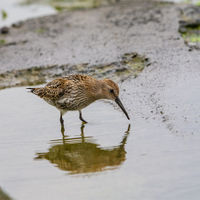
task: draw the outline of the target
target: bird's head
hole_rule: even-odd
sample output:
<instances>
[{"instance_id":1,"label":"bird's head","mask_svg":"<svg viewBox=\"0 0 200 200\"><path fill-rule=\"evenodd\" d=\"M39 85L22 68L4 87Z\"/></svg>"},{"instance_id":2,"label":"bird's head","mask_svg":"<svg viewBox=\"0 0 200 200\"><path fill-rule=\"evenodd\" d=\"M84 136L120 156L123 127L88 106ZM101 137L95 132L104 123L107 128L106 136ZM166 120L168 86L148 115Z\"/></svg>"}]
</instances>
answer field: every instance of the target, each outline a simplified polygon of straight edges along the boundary
<instances>
[{"instance_id":1,"label":"bird's head","mask_svg":"<svg viewBox=\"0 0 200 200\"><path fill-rule=\"evenodd\" d=\"M124 107L119 98L119 88L117 84L113 81L109 79L104 79L100 81L103 83L102 84L102 88L101 86L102 92L102 98L112 100L116 102L125 114L128 119L130 119L127 112L126 111Z\"/></svg>"},{"instance_id":2,"label":"bird's head","mask_svg":"<svg viewBox=\"0 0 200 200\"><path fill-rule=\"evenodd\" d=\"M107 79L103 79L102 81L101 79L102 85L102 94L104 99L115 100L119 95L119 88L117 84L111 80Z\"/></svg>"}]
</instances>

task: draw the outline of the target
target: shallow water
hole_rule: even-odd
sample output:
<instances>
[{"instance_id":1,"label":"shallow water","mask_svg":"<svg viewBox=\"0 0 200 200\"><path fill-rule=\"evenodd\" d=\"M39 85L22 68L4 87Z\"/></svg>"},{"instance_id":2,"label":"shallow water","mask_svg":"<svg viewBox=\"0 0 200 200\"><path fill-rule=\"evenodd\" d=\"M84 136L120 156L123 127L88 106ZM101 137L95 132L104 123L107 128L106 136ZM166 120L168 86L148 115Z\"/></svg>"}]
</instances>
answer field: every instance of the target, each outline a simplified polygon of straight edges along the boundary
<instances>
[{"instance_id":1,"label":"shallow water","mask_svg":"<svg viewBox=\"0 0 200 200\"><path fill-rule=\"evenodd\" d=\"M170 2L179 3L183 3L194 4L199 3L199 0L165 0L163 1Z\"/></svg>"},{"instance_id":2,"label":"shallow water","mask_svg":"<svg viewBox=\"0 0 200 200\"><path fill-rule=\"evenodd\" d=\"M27 1L19 0L8 0L10 1L5 0L1 0L0 3L0 15L3 10L6 12L6 16L7 15L5 19L3 19L2 15L0 18L0 27L7 26L9 26L16 22L25 20L27 19L39 17L48 15L57 14L57 10L51 5L47 5L49 4L46 2L42 4L35 3L26 5L27 4L21 5ZM165 0L163 1L178 3L185 3L185 2L193 4L199 3L199 0L192 0L188 1L184 0ZM80 3L79 7L83 6L84 7L85 7L84 3L82 6L81 2L78 3ZM72 3L73 5L73 1L69 1L68 3ZM99 4L97 0L97 5ZM89 5L88 7L90 7L90 3ZM63 3L67 3L67 0L66 2ZM87 7L87 3L86 6Z\"/></svg>"},{"instance_id":3,"label":"shallow water","mask_svg":"<svg viewBox=\"0 0 200 200\"><path fill-rule=\"evenodd\" d=\"M21 5L19 4L23 1L21 0L1 0L0 3L0 15L3 9L7 14L7 17L4 19L0 16L0 23L0 27L7 26L9 26L16 22L25 20L27 19L39 17L49 15L56 14L57 12L52 6L48 5L35 4L29 5Z\"/></svg>"},{"instance_id":4,"label":"shallow water","mask_svg":"<svg viewBox=\"0 0 200 200\"><path fill-rule=\"evenodd\" d=\"M0 97L1 101L0 108L0 125L1 129L0 134L0 186L12 197L16 199L67 199L101 199L197 199L200 195L199 187L200 185L200 169L199 171L200 160L199 135L195 134L190 137L186 137L174 134L157 122L146 121L135 116L131 116L132 120L128 121L122 112L114 108L111 104L100 101L98 101L83 110L83 116L89 123L82 127L78 117L78 112L69 112L64 116L65 124L65 136L63 137L61 133L59 121L59 112L53 107L49 105L35 95L26 92L25 87L0 90Z\"/></svg>"}]
</instances>

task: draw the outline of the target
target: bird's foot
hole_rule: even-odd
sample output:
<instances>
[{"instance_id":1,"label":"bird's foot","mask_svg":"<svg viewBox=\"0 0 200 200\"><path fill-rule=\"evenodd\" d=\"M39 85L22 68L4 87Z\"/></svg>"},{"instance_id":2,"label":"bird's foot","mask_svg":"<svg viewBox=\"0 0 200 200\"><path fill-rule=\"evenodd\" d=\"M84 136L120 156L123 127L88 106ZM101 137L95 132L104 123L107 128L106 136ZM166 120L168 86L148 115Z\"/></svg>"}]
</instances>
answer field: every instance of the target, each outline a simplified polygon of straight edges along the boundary
<instances>
[{"instance_id":1,"label":"bird's foot","mask_svg":"<svg viewBox=\"0 0 200 200\"><path fill-rule=\"evenodd\" d=\"M81 119L82 123L83 124L89 123L83 119Z\"/></svg>"},{"instance_id":2,"label":"bird's foot","mask_svg":"<svg viewBox=\"0 0 200 200\"><path fill-rule=\"evenodd\" d=\"M89 123L83 119L81 109L79 112L79 118L84 124Z\"/></svg>"}]
</instances>

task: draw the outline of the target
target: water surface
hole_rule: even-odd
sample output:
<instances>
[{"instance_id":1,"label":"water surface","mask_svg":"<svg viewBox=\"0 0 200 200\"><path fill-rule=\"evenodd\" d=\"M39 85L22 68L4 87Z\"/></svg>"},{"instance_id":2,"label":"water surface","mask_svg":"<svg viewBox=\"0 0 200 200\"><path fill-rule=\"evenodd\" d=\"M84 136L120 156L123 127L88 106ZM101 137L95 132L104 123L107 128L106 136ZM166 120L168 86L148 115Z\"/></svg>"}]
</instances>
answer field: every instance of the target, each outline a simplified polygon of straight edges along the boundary
<instances>
[{"instance_id":1,"label":"water surface","mask_svg":"<svg viewBox=\"0 0 200 200\"><path fill-rule=\"evenodd\" d=\"M199 188L200 184L200 169L199 171L200 160L199 135L194 134L187 137L174 134L156 121L152 122L137 118L137 116L131 116L132 119L130 123L121 111L113 108L112 104L98 101L83 110L83 116L89 123L83 127L78 117L78 112L69 112L64 116L65 124L65 134L63 138L60 128L59 119L59 112L53 107L49 105L41 99L31 93L27 93L24 87L1 90L0 95L1 102L0 107L0 125L1 129L0 140L0 185L10 196L16 199L67 199L111 199L196 199L200 194Z\"/></svg>"},{"instance_id":2,"label":"water surface","mask_svg":"<svg viewBox=\"0 0 200 200\"><path fill-rule=\"evenodd\" d=\"M0 3L0 27L7 26L9 26L16 22L38 17L49 15L56 14L57 12L54 8L49 5L41 4L23 5L23 6L19 4L23 1L21 0L1 0ZM1 12L4 11L6 12L6 17L3 19L2 15L1 17Z\"/></svg>"}]
</instances>

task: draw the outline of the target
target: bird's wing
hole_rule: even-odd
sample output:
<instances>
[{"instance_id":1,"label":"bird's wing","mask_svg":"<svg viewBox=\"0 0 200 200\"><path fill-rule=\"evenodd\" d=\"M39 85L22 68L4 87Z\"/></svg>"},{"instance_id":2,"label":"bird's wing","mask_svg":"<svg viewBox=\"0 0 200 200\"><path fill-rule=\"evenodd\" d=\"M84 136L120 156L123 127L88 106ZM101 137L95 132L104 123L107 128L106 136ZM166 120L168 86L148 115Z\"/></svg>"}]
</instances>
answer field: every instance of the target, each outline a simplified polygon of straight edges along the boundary
<instances>
[{"instance_id":1,"label":"bird's wing","mask_svg":"<svg viewBox=\"0 0 200 200\"><path fill-rule=\"evenodd\" d=\"M58 78L60 79L56 79L50 82L45 86L41 88L32 88L31 92L42 98L49 99L53 99L51 100L59 98L63 95L67 84L71 84L69 82L71 81L67 80L64 79L60 78Z\"/></svg>"},{"instance_id":2,"label":"bird's wing","mask_svg":"<svg viewBox=\"0 0 200 200\"><path fill-rule=\"evenodd\" d=\"M61 78L57 78L59 79L56 79L48 83L45 87L47 87L53 89L58 89L63 88L67 81L67 80Z\"/></svg>"}]
</instances>

